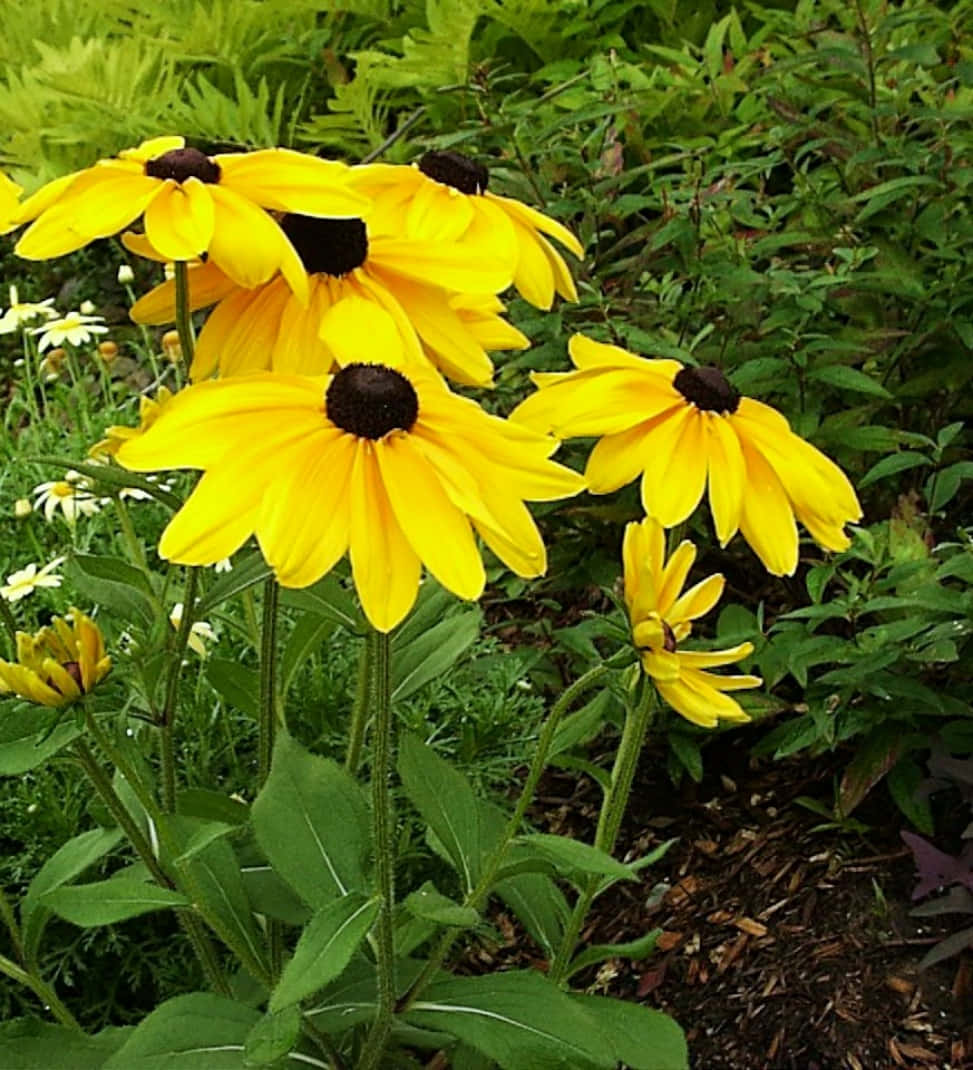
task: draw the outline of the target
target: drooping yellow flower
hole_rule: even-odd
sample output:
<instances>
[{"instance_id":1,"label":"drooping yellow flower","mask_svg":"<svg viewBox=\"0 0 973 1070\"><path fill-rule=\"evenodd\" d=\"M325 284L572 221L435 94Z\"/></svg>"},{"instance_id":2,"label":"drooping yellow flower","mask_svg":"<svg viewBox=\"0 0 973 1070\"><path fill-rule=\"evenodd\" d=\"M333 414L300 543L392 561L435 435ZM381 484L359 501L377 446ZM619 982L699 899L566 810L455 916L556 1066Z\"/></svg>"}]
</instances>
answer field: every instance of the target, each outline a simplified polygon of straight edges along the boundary
<instances>
[{"instance_id":1,"label":"drooping yellow flower","mask_svg":"<svg viewBox=\"0 0 973 1070\"><path fill-rule=\"evenodd\" d=\"M289 213L280 220L280 228L297 252L309 277L310 297L306 303L299 300L281 275L252 290L239 287L212 261L194 266L189 273L190 302L195 309L216 303L199 336L190 373L193 380L265 370L317 376L356 359L362 351L379 352L389 335L400 338L394 344L415 360L430 359L446 376L465 385L486 386L492 380L493 366L479 338L525 347L528 340L511 328L502 336L469 325L463 314L452 307L450 297L458 291L488 300L510 283L510 272L501 264L465 245L372 235L369 225L361 219L324 219ZM169 280L143 296L131 309L132 318L141 324L162 324L175 318L175 283ZM155 255L142 236L125 235L126 246L143 255Z\"/></svg>"},{"instance_id":2,"label":"drooping yellow flower","mask_svg":"<svg viewBox=\"0 0 973 1070\"><path fill-rule=\"evenodd\" d=\"M682 589L696 556L696 547L689 541L683 541L666 562L665 557L665 532L659 523L649 517L640 522L627 524L623 542L624 590L633 636L645 672L649 674L663 699L686 719L704 727L715 727L719 721L746 722L750 717L725 692L759 687L762 679L752 675L720 675L705 671L710 668L737 663L753 651L750 642L720 651L682 651L678 645L691 634L692 621L708 612L721 598L725 581L721 574L713 574L683 593Z\"/></svg>"},{"instance_id":3,"label":"drooping yellow flower","mask_svg":"<svg viewBox=\"0 0 973 1070\"><path fill-rule=\"evenodd\" d=\"M47 259L75 251L93 240L119 233L144 213L145 230L153 246L168 260L190 261L204 253L238 284L251 287L264 282L281 268L300 293L305 282L298 258L267 210L339 217L359 215L369 203L345 184L346 166L282 148L211 156L186 146L183 137L156 137L45 186L21 205L17 222L34 221L15 247L17 254L28 259Z\"/></svg>"},{"instance_id":4,"label":"drooping yellow flower","mask_svg":"<svg viewBox=\"0 0 973 1070\"><path fill-rule=\"evenodd\" d=\"M107 674L111 667L111 658L106 654L103 636L94 621L73 607L64 618L54 618L49 626L33 634L17 632L17 662L0 661L0 686L43 706L59 707L75 701L92 690Z\"/></svg>"},{"instance_id":5,"label":"drooping yellow flower","mask_svg":"<svg viewBox=\"0 0 973 1070\"><path fill-rule=\"evenodd\" d=\"M376 628L388 632L406 616L416 599L422 563L442 585L464 599L479 598L486 578L474 530L516 574L534 577L546 571L546 549L524 502L552 500L576 494L584 487L580 476L548 459L557 446L552 439L484 412L475 402L452 394L432 370L406 364L352 363L331 376L314 379L268 372L198 384L178 394L147 433L124 444L116 457L122 465L144 471L165 468L200 468L205 474L163 534L158 551L163 557L183 564L208 565L232 555L252 533L283 587L302 587L316 582L349 550L353 577L366 615Z\"/></svg>"},{"instance_id":6,"label":"drooping yellow flower","mask_svg":"<svg viewBox=\"0 0 973 1070\"><path fill-rule=\"evenodd\" d=\"M545 310L551 307L555 293L576 302L577 292L569 270L560 254L544 235L554 238L580 259L584 250L576 237L562 224L513 198L499 196L488 191L489 173L486 167L456 151L429 151L413 166L373 164L352 167L351 185L373 198L372 223L376 231L432 240L462 241L509 266L515 286L527 301Z\"/></svg>"},{"instance_id":7,"label":"drooping yellow flower","mask_svg":"<svg viewBox=\"0 0 973 1070\"><path fill-rule=\"evenodd\" d=\"M88 452L89 457L100 460L115 456L123 443L141 435L154 424L162 410L174 396L170 390L164 386L159 388L155 396L141 395L139 402L139 427L132 427L124 425L112 425L106 429L103 439L93 445Z\"/></svg>"},{"instance_id":8,"label":"drooping yellow flower","mask_svg":"<svg viewBox=\"0 0 973 1070\"><path fill-rule=\"evenodd\" d=\"M769 571L776 575L792 575L798 563L797 518L823 548L839 551L850 545L843 525L861 518L861 508L849 480L831 460L792 431L783 415L761 402L741 396L716 367L689 368L674 360L641 358L622 349L575 335L568 346L576 371L533 375L539 390L516 409L511 418L558 437L599 436L585 472L589 490L598 495L611 492L641 476L642 502L647 513L669 528L689 518L707 489L717 535L724 546L739 529Z\"/></svg>"}]
</instances>

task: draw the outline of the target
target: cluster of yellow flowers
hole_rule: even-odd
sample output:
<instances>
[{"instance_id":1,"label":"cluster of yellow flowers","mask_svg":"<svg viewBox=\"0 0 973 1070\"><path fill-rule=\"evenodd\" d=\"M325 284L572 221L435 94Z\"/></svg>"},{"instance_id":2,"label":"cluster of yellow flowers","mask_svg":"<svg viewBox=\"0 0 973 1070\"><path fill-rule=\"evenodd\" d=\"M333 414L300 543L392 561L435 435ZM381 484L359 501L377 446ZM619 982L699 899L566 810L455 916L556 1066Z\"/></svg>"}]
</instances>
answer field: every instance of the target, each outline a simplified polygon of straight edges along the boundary
<instances>
[{"instance_id":1,"label":"cluster of yellow flowers","mask_svg":"<svg viewBox=\"0 0 973 1070\"><path fill-rule=\"evenodd\" d=\"M486 388L493 378L490 350L525 349L530 341L504 319L500 294L512 284L529 303L548 310L557 295L576 301L575 283L553 239L579 258L583 247L565 227L532 208L489 191L489 170L456 151L427 152L414 166L341 164L282 149L208 156L177 137L160 137L49 184L21 202L16 187L0 184L0 229L31 223L15 249L23 258L53 258L115 233L137 256L186 264L184 285L177 275L138 300L131 313L142 324L174 322L182 284L191 309L210 308L190 369L193 386L144 407L141 429L111 429L101 449L131 469L194 468L204 474L161 538L161 556L186 565L208 565L228 557L253 535L284 586L302 587L324 576L347 551L364 612L375 629L389 631L402 621L415 602L422 566L457 596L476 599L486 577L476 535L521 577L545 572L546 549L525 503L614 490L640 476L646 521L627 527L624 544L626 601L643 666L675 709L700 725L747 718L725 691L760 684L755 676L716 676L703 670L745 658L750 647L707 653L679 650L693 620L713 607L723 588L717 575L679 596L696 551L686 542L665 562L663 530L689 518L707 487L718 538L724 545L739 529L773 574L793 573L798 559L797 518L825 548L846 547L844 524L861 516L852 487L837 467L792 432L782 415L756 401L741 397L719 370L642 357L577 335L569 343L575 372L534 376L538 390L506 420L489 414L446 384ZM562 438L599 437L583 477L550 459ZM141 217L142 232L126 230Z\"/></svg>"}]
</instances>

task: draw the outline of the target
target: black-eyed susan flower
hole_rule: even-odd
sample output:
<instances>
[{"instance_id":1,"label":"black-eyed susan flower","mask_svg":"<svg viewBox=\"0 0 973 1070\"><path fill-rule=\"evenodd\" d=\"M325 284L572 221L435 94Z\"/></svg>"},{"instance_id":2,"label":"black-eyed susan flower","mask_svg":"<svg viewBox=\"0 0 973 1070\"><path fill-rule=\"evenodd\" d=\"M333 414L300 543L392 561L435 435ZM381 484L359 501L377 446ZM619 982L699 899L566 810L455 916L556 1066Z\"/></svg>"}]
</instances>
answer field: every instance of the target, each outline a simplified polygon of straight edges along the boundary
<instances>
[{"instance_id":1,"label":"black-eyed susan flower","mask_svg":"<svg viewBox=\"0 0 973 1070\"><path fill-rule=\"evenodd\" d=\"M516 409L511 418L559 437L594 436L601 438L590 455L585 474L591 492L610 493L640 476L644 511L668 528L688 519L707 489L717 535L723 546L739 529L772 574L792 575L798 562L797 518L823 548L839 551L850 545L843 526L863 515L853 488L843 472L821 452L797 436L780 413L759 401L741 396L717 367L685 367L676 360L641 358L622 349L574 335L569 348L576 371L533 375L539 390Z\"/></svg>"},{"instance_id":2,"label":"black-eyed susan flower","mask_svg":"<svg viewBox=\"0 0 973 1070\"><path fill-rule=\"evenodd\" d=\"M17 254L28 259L49 259L78 249L91 241L118 233L142 215L149 241L167 260L190 261L204 253L240 286L257 286L281 269L300 292L304 283L296 254L267 210L339 217L360 215L368 201L345 185L346 166L282 148L211 156L186 146L183 137L156 137L84 170L53 181L22 203L16 221L34 221L16 245Z\"/></svg>"},{"instance_id":3,"label":"black-eyed susan flower","mask_svg":"<svg viewBox=\"0 0 973 1070\"><path fill-rule=\"evenodd\" d=\"M762 679L752 675L719 675L705 670L735 663L752 654L752 644L744 643L729 649L713 651L680 650L680 644L690 635L693 621L710 611L720 599L725 583L722 574L711 575L683 593L683 587L696 556L695 545L684 540L666 562L664 529L654 519L650 518L626 526L623 543L624 591L634 641L644 670L652 679L662 698L685 718L704 727L715 727L719 721L744 722L750 718L725 692L759 687Z\"/></svg>"},{"instance_id":4,"label":"black-eyed susan flower","mask_svg":"<svg viewBox=\"0 0 973 1070\"><path fill-rule=\"evenodd\" d=\"M431 369L405 364L351 363L333 375L316 379L265 372L197 384L178 394L146 433L120 447L117 460L132 469L199 468L205 472L189 499L164 531L158 550L163 557L183 564L208 565L232 555L252 533L283 587L302 587L316 582L348 551L354 579L366 616L377 629L388 632L406 616L416 599L422 564L445 587L464 599L478 598L486 578L474 531L517 574L534 577L546 571L546 549L524 502L560 499L583 489L582 477L550 460L556 441L484 412L472 401L452 394Z\"/></svg>"},{"instance_id":5,"label":"black-eyed susan flower","mask_svg":"<svg viewBox=\"0 0 973 1070\"><path fill-rule=\"evenodd\" d=\"M50 707L59 707L75 701L92 690L109 672L111 665L100 630L93 620L73 607L63 618L53 618L51 625L32 634L17 632L17 662L0 661L0 686L38 704Z\"/></svg>"},{"instance_id":6,"label":"black-eyed susan flower","mask_svg":"<svg viewBox=\"0 0 973 1070\"><path fill-rule=\"evenodd\" d=\"M196 309L216 303L199 337L190 374L195 382L218 372L222 376L265 370L317 376L356 359L358 353L396 347L416 360L429 359L450 378L465 385L488 386L494 369L479 338L488 336L450 304L451 293L463 292L490 300L511 281L504 265L463 245L374 235L362 219L326 219L289 213L280 220L280 228L297 251L309 279L309 300L300 301L282 275L257 288L240 288L212 261L194 266L189 273L190 304ZM134 321L146 324L170 323L175 317L175 287L171 280L148 292L130 311ZM527 340L515 330L501 336L496 330L487 340L524 347ZM155 255L144 237L125 235L126 246L145 255Z\"/></svg>"},{"instance_id":7,"label":"black-eyed susan flower","mask_svg":"<svg viewBox=\"0 0 973 1070\"><path fill-rule=\"evenodd\" d=\"M508 266L517 289L528 302L546 310L551 307L555 292L572 301L577 300L576 288L565 261L546 236L553 237L578 258L584 254L580 242L566 227L540 212L512 198L498 196L488 190L489 173L486 167L456 151L428 151L414 166L371 164L352 168L351 185L373 198L371 221L376 231L432 240L460 241Z\"/></svg>"}]
</instances>

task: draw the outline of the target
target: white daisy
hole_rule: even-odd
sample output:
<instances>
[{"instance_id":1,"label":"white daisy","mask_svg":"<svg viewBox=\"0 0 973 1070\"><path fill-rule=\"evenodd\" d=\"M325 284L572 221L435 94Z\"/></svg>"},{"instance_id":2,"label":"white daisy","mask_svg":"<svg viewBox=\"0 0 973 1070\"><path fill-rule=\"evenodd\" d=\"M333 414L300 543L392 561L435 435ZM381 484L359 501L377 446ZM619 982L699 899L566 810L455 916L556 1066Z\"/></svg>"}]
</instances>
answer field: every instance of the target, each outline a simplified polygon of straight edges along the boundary
<instances>
[{"instance_id":1,"label":"white daisy","mask_svg":"<svg viewBox=\"0 0 973 1070\"><path fill-rule=\"evenodd\" d=\"M43 317L49 320L58 316L58 311L52 307L55 298L50 298L40 302L20 302L16 285L10 285L9 290L10 305L0 319L0 334L12 333L38 317Z\"/></svg>"},{"instance_id":2,"label":"white daisy","mask_svg":"<svg viewBox=\"0 0 973 1070\"><path fill-rule=\"evenodd\" d=\"M108 327L103 324L103 317L85 314L79 311L72 311L62 318L51 321L45 325L31 330L31 334L40 335L38 347L41 352L51 347L60 346L66 342L72 345L77 346L88 343L94 335L107 333Z\"/></svg>"},{"instance_id":3,"label":"white daisy","mask_svg":"<svg viewBox=\"0 0 973 1070\"><path fill-rule=\"evenodd\" d=\"M35 564L31 563L21 569L14 572L7 577L7 584L0 588L0 594L7 602L15 602L32 594L36 588L58 588L62 582L62 577L53 571L64 561L64 557L58 557L39 570Z\"/></svg>"},{"instance_id":4,"label":"white daisy","mask_svg":"<svg viewBox=\"0 0 973 1070\"><path fill-rule=\"evenodd\" d=\"M209 652L206 643L218 641L216 634L209 622L198 620L191 625L188 641L188 647L202 658L208 657ZM182 621L183 609L183 603L176 603L171 611L169 619L174 629L178 630Z\"/></svg>"},{"instance_id":5,"label":"white daisy","mask_svg":"<svg viewBox=\"0 0 973 1070\"><path fill-rule=\"evenodd\" d=\"M79 515L90 516L98 512L100 508L99 502L91 492L78 472L68 471L63 480L43 483L34 488L35 499L34 509L43 509L46 520L52 521L56 510L60 508L67 522L72 525Z\"/></svg>"}]
</instances>

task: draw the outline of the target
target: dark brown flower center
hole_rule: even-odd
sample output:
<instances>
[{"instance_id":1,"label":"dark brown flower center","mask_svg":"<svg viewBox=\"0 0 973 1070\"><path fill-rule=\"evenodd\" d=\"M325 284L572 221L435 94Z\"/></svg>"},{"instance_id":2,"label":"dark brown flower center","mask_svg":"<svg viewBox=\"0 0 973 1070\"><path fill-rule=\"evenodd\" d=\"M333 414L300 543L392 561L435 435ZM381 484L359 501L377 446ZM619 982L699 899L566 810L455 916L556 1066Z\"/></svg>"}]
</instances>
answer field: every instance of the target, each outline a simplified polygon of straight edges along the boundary
<instances>
[{"instance_id":1,"label":"dark brown flower center","mask_svg":"<svg viewBox=\"0 0 973 1070\"><path fill-rule=\"evenodd\" d=\"M459 152L451 151L432 151L424 154L419 162L419 170L432 179L466 194L482 194L487 189L489 177L487 168Z\"/></svg>"},{"instance_id":2,"label":"dark brown flower center","mask_svg":"<svg viewBox=\"0 0 973 1070\"><path fill-rule=\"evenodd\" d=\"M199 150L192 148L182 148L172 150L147 161L144 166L146 176L162 179L172 179L179 183L184 183L188 178L194 177L205 183L215 184L219 182L221 174L220 166L211 158Z\"/></svg>"},{"instance_id":3,"label":"dark brown flower center","mask_svg":"<svg viewBox=\"0 0 973 1070\"><path fill-rule=\"evenodd\" d=\"M663 636L664 637L663 644L664 650L668 652L675 652L677 649L677 642L675 634L669 624L663 620L662 622Z\"/></svg>"},{"instance_id":4,"label":"dark brown flower center","mask_svg":"<svg viewBox=\"0 0 973 1070\"><path fill-rule=\"evenodd\" d=\"M694 404L701 410L725 413L734 413L738 407L741 395L729 382L720 369L710 366L703 367L685 367L678 372L674 379L673 384L686 400Z\"/></svg>"},{"instance_id":5,"label":"dark brown flower center","mask_svg":"<svg viewBox=\"0 0 973 1070\"><path fill-rule=\"evenodd\" d=\"M79 689L83 689L83 678L80 664L76 661L70 661L62 663L62 667L75 682Z\"/></svg>"},{"instance_id":6,"label":"dark brown flower center","mask_svg":"<svg viewBox=\"0 0 973 1070\"><path fill-rule=\"evenodd\" d=\"M363 264L368 256L368 242L366 226L361 219L329 219L289 213L280 220L280 225L296 250L308 274L323 274L335 277L343 276Z\"/></svg>"},{"instance_id":7,"label":"dark brown flower center","mask_svg":"<svg viewBox=\"0 0 973 1070\"><path fill-rule=\"evenodd\" d=\"M351 434L373 440L380 439L393 430L411 431L418 417L418 396L411 382L398 371L381 365L361 363L348 365L334 376L325 394L325 408L328 418L336 425Z\"/></svg>"}]
</instances>

